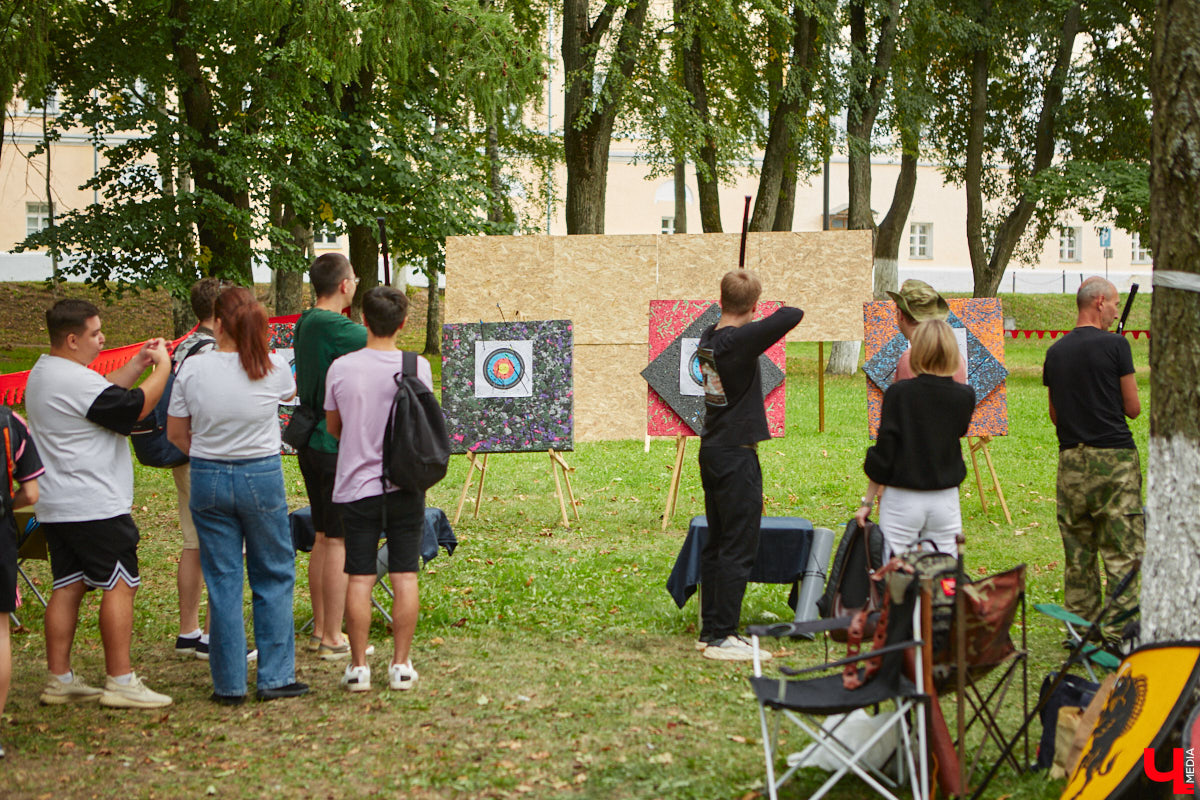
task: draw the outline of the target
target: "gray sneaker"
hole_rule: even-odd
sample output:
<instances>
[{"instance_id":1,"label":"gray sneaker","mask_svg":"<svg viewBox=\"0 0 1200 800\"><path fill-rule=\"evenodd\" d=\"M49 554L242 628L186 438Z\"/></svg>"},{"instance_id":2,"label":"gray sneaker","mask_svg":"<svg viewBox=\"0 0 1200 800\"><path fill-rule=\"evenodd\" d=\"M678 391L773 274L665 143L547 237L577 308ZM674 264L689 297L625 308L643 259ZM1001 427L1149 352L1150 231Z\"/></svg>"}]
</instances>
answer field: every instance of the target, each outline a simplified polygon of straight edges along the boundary
<instances>
[{"instance_id":1,"label":"gray sneaker","mask_svg":"<svg viewBox=\"0 0 1200 800\"><path fill-rule=\"evenodd\" d=\"M701 652L704 657L715 660L738 661L753 661L754 650L752 644L741 636L735 635L712 642ZM767 660L771 659L771 654L760 648L760 660Z\"/></svg>"},{"instance_id":2,"label":"gray sneaker","mask_svg":"<svg viewBox=\"0 0 1200 800\"><path fill-rule=\"evenodd\" d=\"M103 693L101 689L93 687L85 683L77 674L73 674L71 682L65 683L61 681L55 675L50 674L46 685L40 696L40 703L51 705L82 702L98 701Z\"/></svg>"},{"instance_id":3,"label":"gray sneaker","mask_svg":"<svg viewBox=\"0 0 1200 800\"><path fill-rule=\"evenodd\" d=\"M118 683L111 677L107 678L105 687L99 703L107 707L120 708L159 708L171 705L173 701L171 697L155 692L144 685L136 673L132 673L131 681L128 685Z\"/></svg>"}]
</instances>

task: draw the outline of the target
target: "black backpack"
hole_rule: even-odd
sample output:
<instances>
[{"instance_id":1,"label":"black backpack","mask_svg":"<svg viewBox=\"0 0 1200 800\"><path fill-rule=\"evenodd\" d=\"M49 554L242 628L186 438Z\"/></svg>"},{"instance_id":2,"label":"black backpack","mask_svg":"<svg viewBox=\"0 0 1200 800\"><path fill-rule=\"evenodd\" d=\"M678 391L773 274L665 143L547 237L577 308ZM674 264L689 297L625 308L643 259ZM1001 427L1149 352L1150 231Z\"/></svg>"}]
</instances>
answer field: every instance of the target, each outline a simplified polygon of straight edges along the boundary
<instances>
[{"instance_id":1,"label":"black backpack","mask_svg":"<svg viewBox=\"0 0 1200 800\"><path fill-rule=\"evenodd\" d=\"M442 410L432 392L417 376L417 354L403 351L402 371L393 376L397 389L386 423L382 448L383 474L382 479L403 490L410 491L425 491L437 483L446 475L450 452L450 446Z\"/></svg>"},{"instance_id":2,"label":"black backpack","mask_svg":"<svg viewBox=\"0 0 1200 800\"><path fill-rule=\"evenodd\" d=\"M167 440L166 429L171 392L177 371L189 357L195 354L202 348L214 345L214 339L204 339L192 346L176 368L171 370L161 396L151 413L135 424L131 432L131 439L136 457L141 464L151 467L175 467L188 462L188 457Z\"/></svg>"},{"instance_id":3,"label":"black backpack","mask_svg":"<svg viewBox=\"0 0 1200 800\"><path fill-rule=\"evenodd\" d=\"M881 529L869 520L865 528L859 526L855 519L850 519L836 551L823 596L816 603L821 618L838 618L864 608L869 612L882 610L882 600L870 575L884 565L885 544ZM845 631L830 632L834 641L845 641ZM867 624L873 634L874 618Z\"/></svg>"}]
</instances>

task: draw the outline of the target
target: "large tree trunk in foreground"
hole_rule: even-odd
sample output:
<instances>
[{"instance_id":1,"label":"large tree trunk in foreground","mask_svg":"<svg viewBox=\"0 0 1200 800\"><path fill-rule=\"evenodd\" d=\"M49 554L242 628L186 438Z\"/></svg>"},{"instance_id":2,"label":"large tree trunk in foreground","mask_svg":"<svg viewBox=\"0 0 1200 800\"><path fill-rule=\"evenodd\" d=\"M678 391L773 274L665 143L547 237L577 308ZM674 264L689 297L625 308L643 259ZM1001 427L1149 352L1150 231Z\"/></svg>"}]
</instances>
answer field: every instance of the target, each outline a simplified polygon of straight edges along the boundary
<instances>
[{"instance_id":1,"label":"large tree trunk in foreground","mask_svg":"<svg viewBox=\"0 0 1200 800\"><path fill-rule=\"evenodd\" d=\"M1160 285L1160 274L1168 271L1188 274L1200 281L1200 245L1195 232L1200 229L1200 142L1195 135L1200 123L1200 6L1193 2L1158 0L1151 82L1153 89L1153 121L1151 168L1151 239L1156 279L1151 319L1151 431L1149 460L1147 540L1141 587L1142 635L1143 642L1200 638L1200 616L1193 612L1200 600L1200 528L1196 524L1197 499L1200 495L1200 390L1200 305L1196 292Z\"/></svg>"}]
</instances>

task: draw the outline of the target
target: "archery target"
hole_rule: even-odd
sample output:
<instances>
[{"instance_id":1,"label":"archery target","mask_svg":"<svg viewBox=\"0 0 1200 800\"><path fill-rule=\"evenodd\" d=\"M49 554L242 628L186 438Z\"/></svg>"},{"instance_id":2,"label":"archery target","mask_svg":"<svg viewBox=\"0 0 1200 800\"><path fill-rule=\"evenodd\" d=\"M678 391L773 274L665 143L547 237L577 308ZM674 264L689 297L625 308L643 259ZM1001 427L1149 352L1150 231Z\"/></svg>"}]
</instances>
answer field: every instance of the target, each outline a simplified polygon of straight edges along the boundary
<instances>
[{"instance_id":1,"label":"archery target","mask_svg":"<svg viewBox=\"0 0 1200 800\"><path fill-rule=\"evenodd\" d=\"M705 393L704 388L704 381L697 352L699 339L685 337L680 339L679 393L684 396L702 397Z\"/></svg>"},{"instance_id":2,"label":"archery target","mask_svg":"<svg viewBox=\"0 0 1200 800\"><path fill-rule=\"evenodd\" d=\"M530 397L532 393L533 347L532 340L518 341L478 341L474 342L475 356L475 396L481 398L503 398Z\"/></svg>"}]
</instances>

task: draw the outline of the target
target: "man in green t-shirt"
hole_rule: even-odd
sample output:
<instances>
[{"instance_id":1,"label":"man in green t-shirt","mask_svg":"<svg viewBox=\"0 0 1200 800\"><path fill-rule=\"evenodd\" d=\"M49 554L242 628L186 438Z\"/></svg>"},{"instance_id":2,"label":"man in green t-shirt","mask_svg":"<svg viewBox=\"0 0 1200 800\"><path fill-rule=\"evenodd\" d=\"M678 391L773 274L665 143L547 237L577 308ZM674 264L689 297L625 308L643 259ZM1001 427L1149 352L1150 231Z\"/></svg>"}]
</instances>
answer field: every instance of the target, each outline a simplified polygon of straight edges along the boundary
<instances>
[{"instance_id":1,"label":"man in green t-shirt","mask_svg":"<svg viewBox=\"0 0 1200 800\"><path fill-rule=\"evenodd\" d=\"M365 347L367 338L366 328L341 314L352 302L358 281L347 258L339 253L328 253L316 258L310 269L310 282L316 298L315 306L302 314L295 327L294 344L298 400L316 411L319 422L307 445L299 450L298 459L310 504L316 535L309 562L309 588L312 602L314 630L307 647L322 659L333 660L350 657L349 645L341 631L348 579L344 571L345 549L341 525L336 519L332 496L337 462L338 440L328 434L323 413L327 371L335 358Z\"/></svg>"}]
</instances>

